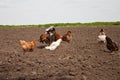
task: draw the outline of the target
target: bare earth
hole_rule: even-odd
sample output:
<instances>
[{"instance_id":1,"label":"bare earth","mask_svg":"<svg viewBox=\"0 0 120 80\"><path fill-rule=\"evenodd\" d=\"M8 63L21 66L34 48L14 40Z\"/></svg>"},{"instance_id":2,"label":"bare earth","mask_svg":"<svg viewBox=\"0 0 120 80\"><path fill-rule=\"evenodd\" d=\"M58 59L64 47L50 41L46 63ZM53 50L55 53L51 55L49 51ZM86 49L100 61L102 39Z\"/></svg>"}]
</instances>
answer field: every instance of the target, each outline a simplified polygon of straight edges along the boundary
<instances>
[{"instance_id":1,"label":"bare earth","mask_svg":"<svg viewBox=\"0 0 120 80\"><path fill-rule=\"evenodd\" d=\"M33 52L28 52L24 54L22 49L20 45L19 44L19 40L22 39L27 40L25 41L30 41L34 40L39 39L40 34L44 33L45 28L32 28L4 29L0 29L0 80L120 80L120 50L111 54L108 51L105 45L106 44L99 44L97 40L98 32L100 31L101 27L85 27L67 28L61 27L63 28L56 28L56 30L59 34L63 35L64 34L69 30L72 32L73 38L71 42L70 43L64 42L61 43L61 44L56 50L52 51L41 48L46 44L44 44L37 42L37 44ZM112 40L120 44L120 26L116 27L114 26L110 26L112 27L102 27L106 32L108 36L112 38Z\"/></svg>"}]
</instances>

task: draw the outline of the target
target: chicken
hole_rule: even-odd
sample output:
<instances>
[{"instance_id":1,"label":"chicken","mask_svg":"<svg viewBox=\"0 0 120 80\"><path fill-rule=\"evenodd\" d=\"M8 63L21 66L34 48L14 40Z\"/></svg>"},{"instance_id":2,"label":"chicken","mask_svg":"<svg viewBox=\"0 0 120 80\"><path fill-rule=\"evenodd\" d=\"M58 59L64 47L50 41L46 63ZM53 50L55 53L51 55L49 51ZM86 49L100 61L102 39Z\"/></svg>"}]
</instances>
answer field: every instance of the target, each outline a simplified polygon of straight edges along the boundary
<instances>
[{"instance_id":1,"label":"chicken","mask_svg":"<svg viewBox=\"0 0 120 80\"><path fill-rule=\"evenodd\" d=\"M98 36L98 41L100 42L104 42L105 44L106 40L105 37L106 39L106 35L103 29L101 29Z\"/></svg>"},{"instance_id":2,"label":"chicken","mask_svg":"<svg viewBox=\"0 0 120 80\"><path fill-rule=\"evenodd\" d=\"M49 34L51 37L56 31L54 27L54 26L52 26L50 27L45 30L45 34Z\"/></svg>"},{"instance_id":3,"label":"chicken","mask_svg":"<svg viewBox=\"0 0 120 80\"><path fill-rule=\"evenodd\" d=\"M43 43L50 44L48 36L49 37L51 35L48 34L44 34L40 35L40 37L38 41Z\"/></svg>"},{"instance_id":4,"label":"chicken","mask_svg":"<svg viewBox=\"0 0 120 80\"><path fill-rule=\"evenodd\" d=\"M59 46L62 41L61 37L59 40L58 38L58 40L51 43L50 46L46 46L45 49L54 50Z\"/></svg>"},{"instance_id":5,"label":"chicken","mask_svg":"<svg viewBox=\"0 0 120 80\"><path fill-rule=\"evenodd\" d=\"M55 36L55 41L62 38L62 36L56 32L55 32L53 36Z\"/></svg>"},{"instance_id":6,"label":"chicken","mask_svg":"<svg viewBox=\"0 0 120 80\"><path fill-rule=\"evenodd\" d=\"M47 34L42 34L40 37L39 41L43 43L47 43L45 44L49 45L53 42L58 40L58 39L62 37L62 36L55 32L53 35Z\"/></svg>"},{"instance_id":7,"label":"chicken","mask_svg":"<svg viewBox=\"0 0 120 80\"><path fill-rule=\"evenodd\" d=\"M35 41L27 42L24 40L20 40L19 42L22 47L24 51L24 52L29 51L33 51L33 47L34 48L36 44Z\"/></svg>"},{"instance_id":8,"label":"chicken","mask_svg":"<svg viewBox=\"0 0 120 80\"><path fill-rule=\"evenodd\" d=\"M106 46L109 51L110 49L110 52L117 51L119 50L118 45L114 42L113 42L111 38L107 36L106 39Z\"/></svg>"},{"instance_id":9,"label":"chicken","mask_svg":"<svg viewBox=\"0 0 120 80\"><path fill-rule=\"evenodd\" d=\"M62 40L68 42L69 43L70 42L72 38L71 31L68 31L67 33L63 35Z\"/></svg>"}]
</instances>

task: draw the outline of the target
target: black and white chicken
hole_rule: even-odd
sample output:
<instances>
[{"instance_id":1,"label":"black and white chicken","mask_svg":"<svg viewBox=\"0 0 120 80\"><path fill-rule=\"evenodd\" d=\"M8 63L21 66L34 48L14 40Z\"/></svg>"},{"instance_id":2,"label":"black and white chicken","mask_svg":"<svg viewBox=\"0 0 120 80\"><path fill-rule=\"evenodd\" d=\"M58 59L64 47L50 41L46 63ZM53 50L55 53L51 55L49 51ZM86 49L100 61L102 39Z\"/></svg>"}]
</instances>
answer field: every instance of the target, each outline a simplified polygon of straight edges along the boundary
<instances>
[{"instance_id":1,"label":"black and white chicken","mask_svg":"<svg viewBox=\"0 0 120 80\"><path fill-rule=\"evenodd\" d=\"M119 50L118 46L115 42L114 43L110 37L106 36L106 46L109 51L110 49L110 52L117 51Z\"/></svg>"},{"instance_id":2,"label":"black and white chicken","mask_svg":"<svg viewBox=\"0 0 120 80\"><path fill-rule=\"evenodd\" d=\"M55 26L50 26L49 28L45 29L45 34L50 34L51 37L56 31L54 27Z\"/></svg>"}]
</instances>

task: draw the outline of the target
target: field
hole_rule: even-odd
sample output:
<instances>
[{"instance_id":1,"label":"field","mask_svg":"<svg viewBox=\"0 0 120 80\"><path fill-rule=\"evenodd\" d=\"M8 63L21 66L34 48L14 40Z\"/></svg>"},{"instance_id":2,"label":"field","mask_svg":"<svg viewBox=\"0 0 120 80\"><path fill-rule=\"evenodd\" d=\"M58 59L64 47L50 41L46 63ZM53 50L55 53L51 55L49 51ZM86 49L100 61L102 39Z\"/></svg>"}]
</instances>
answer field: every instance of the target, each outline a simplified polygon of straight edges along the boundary
<instances>
[{"instance_id":1,"label":"field","mask_svg":"<svg viewBox=\"0 0 120 80\"><path fill-rule=\"evenodd\" d=\"M23 39L27 41L35 40L39 39L40 34L44 34L45 28L9 28L11 29L5 28L6 29L1 28L0 31L0 80L120 80L120 50L112 54L108 52L107 48L106 48L105 44L99 44L97 40L97 37L101 28L105 29L106 34L110 37L113 38L111 39L119 44L120 44L120 26L110 26L106 27L60 27L56 27L56 31L60 34L62 35L64 34L69 30L72 32L73 38L71 42L70 43L64 42L61 43L61 44L56 50L52 51L41 48L46 45L38 42L33 52L26 52L24 55L23 52L18 40Z\"/></svg>"}]
</instances>

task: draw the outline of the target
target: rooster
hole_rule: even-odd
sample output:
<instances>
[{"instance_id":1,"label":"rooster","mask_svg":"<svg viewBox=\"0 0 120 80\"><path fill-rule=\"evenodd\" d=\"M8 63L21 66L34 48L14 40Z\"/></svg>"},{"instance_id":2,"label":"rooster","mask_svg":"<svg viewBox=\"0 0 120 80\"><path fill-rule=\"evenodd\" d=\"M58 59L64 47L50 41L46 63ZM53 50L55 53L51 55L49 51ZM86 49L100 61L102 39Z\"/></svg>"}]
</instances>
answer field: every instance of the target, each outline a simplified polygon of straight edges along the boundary
<instances>
[{"instance_id":1,"label":"rooster","mask_svg":"<svg viewBox=\"0 0 120 80\"><path fill-rule=\"evenodd\" d=\"M33 47L34 48L36 44L35 41L27 42L24 40L20 40L19 42L22 47L24 52L31 51L33 51Z\"/></svg>"},{"instance_id":2,"label":"rooster","mask_svg":"<svg viewBox=\"0 0 120 80\"><path fill-rule=\"evenodd\" d=\"M107 36L106 39L106 46L109 51L110 49L110 52L117 51L119 50L118 45L114 42L113 42L111 38Z\"/></svg>"},{"instance_id":3,"label":"rooster","mask_svg":"<svg viewBox=\"0 0 120 80\"><path fill-rule=\"evenodd\" d=\"M98 41L100 42L104 42L105 44L106 40L105 37L106 39L106 35L103 29L101 29L98 36Z\"/></svg>"},{"instance_id":4,"label":"rooster","mask_svg":"<svg viewBox=\"0 0 120 80\"><path fill-rule=\"evenodd\" d=\"M72 38L71 31L67 31L67 33L63 35L62 40L65 41L69 43L70 42Z\"/></svg>"}]
</instances>

